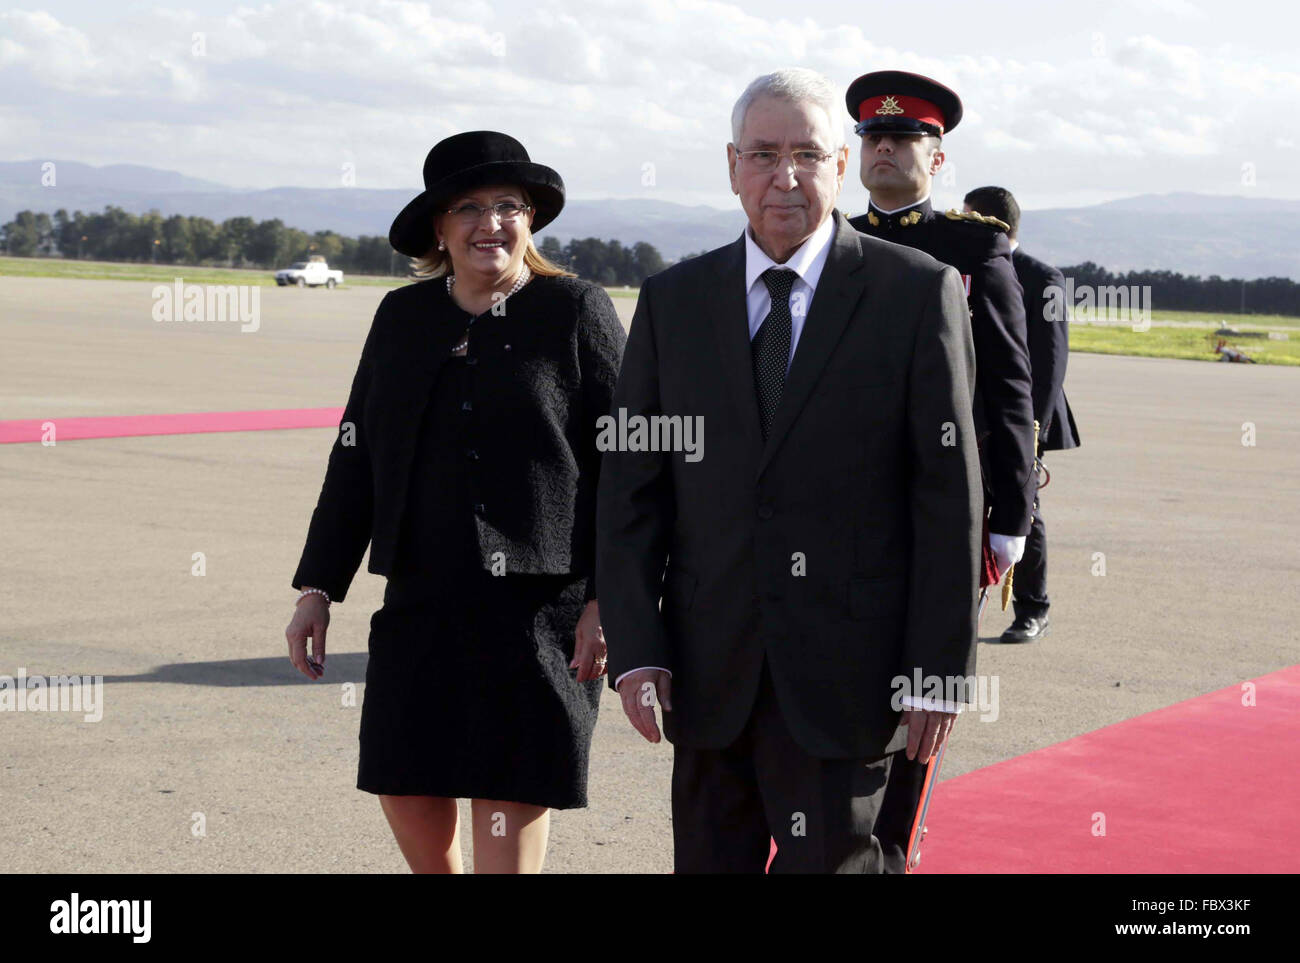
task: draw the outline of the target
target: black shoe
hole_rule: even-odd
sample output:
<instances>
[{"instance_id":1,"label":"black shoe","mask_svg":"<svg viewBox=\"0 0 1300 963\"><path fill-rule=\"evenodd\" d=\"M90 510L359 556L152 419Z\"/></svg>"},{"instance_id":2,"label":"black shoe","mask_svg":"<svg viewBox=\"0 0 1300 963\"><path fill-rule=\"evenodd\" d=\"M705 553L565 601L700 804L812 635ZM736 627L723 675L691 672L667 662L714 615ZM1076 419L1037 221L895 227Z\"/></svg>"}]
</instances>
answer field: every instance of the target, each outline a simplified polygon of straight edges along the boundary
<instances>
[{"instance_id":1,"label":"black shoe","mask_svg":"<svg viewBox=\"0 0 1300 963\"><path fill-rule=\"evenodd\" d=\"M999 641L1004 644L1024 643L1038 640L1046 636L1049 630L1049 616L1044 612L1042 615L1023 615L1017 616L1013 623L1001 636Z\"/></svg>"}]
</instances>

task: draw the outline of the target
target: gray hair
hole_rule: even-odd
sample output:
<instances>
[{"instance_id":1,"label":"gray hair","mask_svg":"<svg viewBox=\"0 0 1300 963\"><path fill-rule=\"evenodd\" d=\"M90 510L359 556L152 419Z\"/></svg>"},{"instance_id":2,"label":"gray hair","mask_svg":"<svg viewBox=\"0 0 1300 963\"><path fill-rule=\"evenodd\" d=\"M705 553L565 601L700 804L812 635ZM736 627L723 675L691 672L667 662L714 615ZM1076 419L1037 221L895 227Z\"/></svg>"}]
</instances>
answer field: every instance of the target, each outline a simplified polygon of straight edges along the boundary
<instances>
[{"instance_id":1,"label":"gray hair","mask_svg":"<svg viewBox=\"0 0 1300 963\"><path fill-rule=\"evenodd\" d=\"M731 119L733 143L739 147L746 113L754 101L763 96L779 98L795 103L810 103L822 108L826 114L830 125L832 141L828 148L835 151L845 144L844 125L838 118L842 100L839 93L827 78L813 70L805 68L784 68L754 79L746 88L734 106Z\"/></svg>"}]
</instances>

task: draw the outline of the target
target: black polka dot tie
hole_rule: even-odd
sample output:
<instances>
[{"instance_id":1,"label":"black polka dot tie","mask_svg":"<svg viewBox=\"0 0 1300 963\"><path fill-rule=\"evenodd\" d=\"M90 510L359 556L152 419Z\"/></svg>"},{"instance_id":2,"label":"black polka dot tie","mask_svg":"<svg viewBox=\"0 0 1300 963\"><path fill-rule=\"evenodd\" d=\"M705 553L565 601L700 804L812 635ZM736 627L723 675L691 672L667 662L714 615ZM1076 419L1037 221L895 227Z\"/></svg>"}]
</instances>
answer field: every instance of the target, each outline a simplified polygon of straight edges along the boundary
<instances>
[{"instance_id":1,"label":"black polka dot tie","mask_svg":"<svg viewBox=\"0 0 1300 963\"><path fill-rule=\"evenodd\" d=\"M792 319L789 300L796 274L793 270L769 268L761 276L768 289L772 307L752 340L752 361L762 436L766 439L781 398L789 359L792 334Z\"/></svg>"}]
</instances>

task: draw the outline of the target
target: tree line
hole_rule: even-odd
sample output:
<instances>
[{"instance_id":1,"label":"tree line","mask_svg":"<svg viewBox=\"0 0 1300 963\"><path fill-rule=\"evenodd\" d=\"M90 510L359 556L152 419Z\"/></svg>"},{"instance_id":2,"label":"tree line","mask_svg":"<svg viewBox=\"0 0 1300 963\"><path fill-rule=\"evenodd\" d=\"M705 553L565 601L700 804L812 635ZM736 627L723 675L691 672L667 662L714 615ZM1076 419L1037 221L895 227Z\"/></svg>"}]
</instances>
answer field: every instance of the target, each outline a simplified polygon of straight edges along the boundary
<instances>
[{"instance_id":1,"label":"tree line","mask_svg":"<svg viewBox=\"0 0 1300 963\"><path fill-rule=\"evenodd\" d=\"M332 231L308 232L286 226L280 219L257 221L250 217L233 217L218 223L203 217L175 215L164 218L156 210L138 216L113 205L98 213L57 211L52 215L23 210L0 228L0 249L12 256L39 256L184 265L276 269L318 254L334 267L356 274L403 276L409 274L409 260L391 249L386 236L345 236ZM1300 316L1300 283L1281 276L1250 280L1150 270L1113 273L1092 262L1060 269L1077 286L1151 286L1151 303L1158 309ZM587 279L605 285L639 286L645 279L667 265L653 245L642 241L627 247L617 240L578 237L562 244L554 237L545 237L539 246L540 253Z\"/></svg>"},{"instance_id":2,"label":"tree line","mask_svg":"<svg viewBox=\"0 0 1300 963\"><path fill-rule=\"evenodd\" d=\"M1212 275L1204 278L1165 270L1148 270L1113 273L1090 261L1079 265L1059 268L1065 278L1073 280L1076 290L1085 284L1095 288L1114 287L1151 286L1151 305L1158 309L1212 312L1300 316L1300 283L1284 277L1273 277L1249 280Z\"/></svg>"},{"instance_id":3,"label":"tree line","mask_svg":"<svg viewBox=\"0 0 1300 963\"><path fill-rule=\"evenodd\" d=\"M307 232L287 226L279 219L257 221L250 217L233 217L218 223L203 217L173 215L165 218L155 210L138 216L118 207L109 206L99 213L57 211L53 214L22 211L0 228L0 249L9 255L205 266L276 269L314 255L324 256L332 267L356 274L406 276L410 269L410 260L394 251L385 236L345 236L332 231ZM629 247L616 240L574 239L564 244L549 236L539 246L540 253L585 278L602 284L637 286L667 265L654 246L643 241Z\"/></svg>"}]
</instances>

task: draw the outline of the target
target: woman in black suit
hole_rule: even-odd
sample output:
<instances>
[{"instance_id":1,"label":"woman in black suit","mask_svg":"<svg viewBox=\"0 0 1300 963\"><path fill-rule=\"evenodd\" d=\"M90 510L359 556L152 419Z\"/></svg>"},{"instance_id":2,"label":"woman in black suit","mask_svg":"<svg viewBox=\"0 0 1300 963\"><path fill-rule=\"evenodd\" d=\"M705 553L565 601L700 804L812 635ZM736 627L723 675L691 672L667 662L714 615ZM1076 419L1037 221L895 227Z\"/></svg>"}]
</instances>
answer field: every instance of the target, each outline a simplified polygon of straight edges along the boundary
<instances>
[{"instance_id":1,"label":"woman in black suit","mask_svg":"<svg viewBox=\"0 0 1300 963\"><path fill-rule=\"evenodd\" d=\"M460 872L457 798L472 798L474 865L478 872L540 872L552 809L585 807L589 750L606 658L593 575L595 491L599 467L596 420L608 413L625 340L608 294L542 258L531 234L553 220L564 204L564 185L555 170L532 163L522 145L504 134L480 131L451 136L434 147L423 166L426 189L397 216L389 240L427 279L392 291L383 299L367 337L293 584L301 593L287 633L292 663L313 680L322 676L329 602L342 600L369 542L371 571L388 576L383 607L371 618L357 788L377 794L402 852L414 872Z\"/></svg>"}]
</instances>

